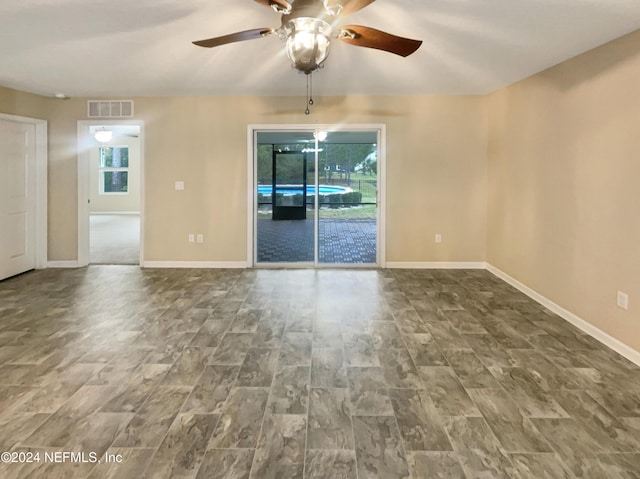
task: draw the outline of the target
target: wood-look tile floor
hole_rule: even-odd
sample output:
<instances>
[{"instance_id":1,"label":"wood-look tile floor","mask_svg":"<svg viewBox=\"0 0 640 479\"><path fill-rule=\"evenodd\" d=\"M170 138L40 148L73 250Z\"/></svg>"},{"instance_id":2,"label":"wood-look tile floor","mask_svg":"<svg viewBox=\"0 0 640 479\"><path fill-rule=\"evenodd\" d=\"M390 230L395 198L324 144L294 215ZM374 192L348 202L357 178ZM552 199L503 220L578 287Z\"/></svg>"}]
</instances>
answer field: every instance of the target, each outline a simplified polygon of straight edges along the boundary
<instances>
[{"instance_id":1,"label":"wood-look tile floor","mask_svg":"<svg viewBox=\"0 0 640 479\"><path fill-rule=\"evenodd\" d=\"M485 271L245 270L146 270L125 266L93 266L86 269L35 271L0 283L0 450L38 454L40 463L0 463L1 478L399 479L404 478L640 478L640 369ZM14 454L17 461L36 456Z\"/></svg>"}]
</instances>

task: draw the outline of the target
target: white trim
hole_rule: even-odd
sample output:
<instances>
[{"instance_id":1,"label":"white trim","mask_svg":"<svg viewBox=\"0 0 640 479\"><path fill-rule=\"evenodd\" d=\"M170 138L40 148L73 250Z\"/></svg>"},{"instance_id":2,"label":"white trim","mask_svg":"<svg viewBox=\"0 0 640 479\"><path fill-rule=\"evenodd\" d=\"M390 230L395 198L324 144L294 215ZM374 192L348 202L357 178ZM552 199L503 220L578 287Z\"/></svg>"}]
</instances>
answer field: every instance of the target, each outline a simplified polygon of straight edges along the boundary
<instances>
[{"instance_id":1,"label":"white trim","mask_svg":"<svg viewBox=\"0 0 640 479\"><path fill-rule=\"evenodd\" d=\"M144 263L145 228L145 179L145 126L144 121L140 121L139 124L140 129L139 142L140 160L139 187L139 199L140 211L138 212L139 216L139 263L141 267ZM132 104L132 116L133 114L133 102Z\"/></svg>"},{"instance_id":2,"label":"white trim","mask_svg":"<svg viewBox=\"0 0 640 479\"><path fill-rule=\"evenodd\" d=\"M248 265L249 268L264 269L314 269L315 267L314 262L302 262L280 263L268 263L259 263L254 266Z\"/></svg>"},{"instance_id":3,"label":"white trim","mask_svg":"<svg viewBox=\"0 0 640 479\"><path fill-rule=\"evenodd\" d=\"M88 204L89 192L89 146L88 142L90 141L89 125L82 124L78 120L77 129L77 214L77 264L85 266L89 264L89 208Z\"/></svg>"},{"instance_id":4,"label":"white trim","mask_svg":"<svg viewBox=\"0 0 640 479\"><path fill-rule=\"evenodd\" d=\"M486 269L486 262L387 262L386 267L390 269Z\"/></svg>"},{"instance_id":5,"label":"white trim","mask_svg":"<svg viewBox=\"0 0 640 479\"><path fill-rule=\"evenodd\" d=\"M313 225L314 229L313 236L314 244L313 248L314 254L314 258L313 262L316 267L319 263L319 248L320 216L319 193L320 178L319 173L319 129L315 129L313 134L314 138L314 183L314 212ZM308 165L305 166L308 170Z\"/></svg>"},{"instance_id":6,"label":"white trim","mask_svg":"<svg viewBox=\"0 0 640 479\"><path fill-rule=\"evenodd\" d=\"M60 261L49 261L47 264L47 268L78 268L79 266L77 261L73 260L64 260Z\"/></svg>"},{"instance_id":7,"label":"white trim","mask_svg":"<svg viewBox=\"0 0 640 479\"><path fill-rule=\"evenodd\" d=\"M104 125L128 125L139 126L140 130L139 140L140 158L140 175L139 180L140 202L140 226L139 236L140 240L139 265L142 266L144 262L144 232L145 184L145 153L144 142L145 134L144 121L138 120L101 120L96 119L92 120L78 120L77 125L77 176L78 182L77 199L78 217L77 230L78 243L77 260L78 266L87 266L89 262L89 217L90 213L88 201L89 195L89 158L90 150L95 144L95 140L90 134L90 127Z\"/></svg>"},{"instance_id":8,"label":"white trim","mask_svg":"<svg viewBox=\"0 0 640 479\"><path fill-rule=\"evenodd\" d=\"M208 261L145 261L142 266L146 268L189 268L220 269L244 269L249 266L247 262L241 261L218 262Z\"/></svg>"},{"instance_id":9,"label":"white trim","mask_svg":"<svg viewBox=\"0 0 640 479\"><path fill-rule=\"evenodd\" d=\"M321 269L351 269L356 270L360 269L367 270L376 270L381 269L377 264L373 263L320 263L314 268Z\"/></svg>"},{"instance_id":10,"label":"white trim","mask_svg":"<svg viewBox=\"0 0 640 479\"><path fill-rule=\"evenodd\" d=\"M280 263L268 263L260 263L254 266L250 265L246 266L249 268L253 267L257 269L319 269L317 270L326 269L350 269L354 270L361 269L375 270L380 269L378 265L374 263L320 263L316 264L313 262L292 262L288 263L284 262Z\"/></svg>"},{"instance_id":11,"label":"white trim","mask_svg":"<svg viewBox=\"0 0 640 479\"><path fill-rule=\"evenodd\" d=\"M378 136L377 175L378 196L377 207L377 223L378 231L376 249L377 247L377 258L379 267L383 268L387 268L386 257L386 157L386 124L379 124Z\"/></svg>"},{"instance_id":12,"label":"white trim","mask_svg":"<svg viewBox=\"0 0 640 479\"><path fill-rule=\"evenodd\" d=\"M48 138L48 126L47 121L41 120L37 120L35 124L36 130L36 269L43 269L47 267L48 259Z\"/></svg>"},{"instance_id":13,"label":"white trim","mask_svg":"<svg viewBox=\"0 0 640 479\"><path fill-rule=\"evenodd\" d=\"M246 260L248 265L253 266L256 262L255 254L253 245L256 243L256 232L257 228L254 210L255 206L254 181L255 183L255 151L254 146L256 142L257 133L252 125L248 125L247 130L247 190L246 188L247 196L247 245Z\"/></svg>"},{"instance_id":14,"label":"white trim","mask_svg":"<svg viewBox=\"0 0 640 479\"><path fill-rule=\"evenodd\" d=\"M530 288L496 267L487 263L486 269L493 274L519 290L551 311L558 315L584 332L634 363L640 366L640 352L634 349L608 334L590 323L567 310Z\"/></svg>"}]
</instances>

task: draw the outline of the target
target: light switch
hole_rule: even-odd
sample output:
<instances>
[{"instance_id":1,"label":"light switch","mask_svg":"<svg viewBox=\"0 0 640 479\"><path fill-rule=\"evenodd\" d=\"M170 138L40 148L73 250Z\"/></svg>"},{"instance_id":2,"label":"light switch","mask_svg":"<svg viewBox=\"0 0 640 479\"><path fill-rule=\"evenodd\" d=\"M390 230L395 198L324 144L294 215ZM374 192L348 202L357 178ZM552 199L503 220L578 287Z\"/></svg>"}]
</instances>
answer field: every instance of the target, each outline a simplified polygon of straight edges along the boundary
<instances>
[{"instance_id":1,"label":"light switch","mask_svg":"<svg viewBox=\"0 0 640 479\"><path fill-rule=\"evenodd\" d=\"M184 181L175 181L175 190L184 190Z\"/></svg>"}]
</instances>

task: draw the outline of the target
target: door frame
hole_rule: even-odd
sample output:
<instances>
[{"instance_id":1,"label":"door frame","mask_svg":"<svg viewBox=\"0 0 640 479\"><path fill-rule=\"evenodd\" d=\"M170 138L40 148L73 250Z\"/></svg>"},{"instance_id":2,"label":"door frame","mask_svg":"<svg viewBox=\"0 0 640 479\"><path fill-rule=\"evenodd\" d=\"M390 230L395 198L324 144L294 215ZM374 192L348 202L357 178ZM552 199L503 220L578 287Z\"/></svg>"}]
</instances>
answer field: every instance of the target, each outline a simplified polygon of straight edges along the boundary
<instances>
[{"instance_id":1,"label":"door frame","mask_svg":"<svg viewBox=\"0 0 640 479\"><path fill-rule=\"evenodd\" d=\"M256 164L255 147L256 138L259 131L290 131L294 132L307 131L314 132L319 130L326 131L377 131L378 135L377 154L377 174L378 188L377 209L378 213L377 222L377 262L375 266L381 268L386 268L386 124L382 123L368 124L249 124L247 130L247 268L269 268L268 264L257 264L256 257L256 247L257 219L255 214L257 198L257 191L255 187ZM326 264L318 263L310 265L306 263L284 265L291 268L299 267L333 268L340 267L348 268L371 267L371 265L347 264ZM314 237L314 247L317 252L317 231ZM317 184L318 174L316 169L315 181ZM272 267L284 267L281 263Z\"/></svg>"},{"instance_id":2,"label":"door frame","mask_svg":"<svg viewBox=\"0 0 640 479\"><path fill-rule=\"evenodd\" d=\"M90 135L90 126L103 126L131 125L140 127L140 176L139 180L140 196L140 227L139 236L140 240L139 263L141 267L144 263L144 211L145 207L144 180L145 173L144 134L144 120L122 120L78 120L77 125L77 142L78 148L77 160L78 192L78 221L77 225L78 233L78 241L77 262L79 267L88 266L90 259L89 255L90 237L90 224L89 220L90 210L88 201L90 194L90 164L90 150L94 145L94 141Z\"/></svg>"},{"instance_id":3,"label":"door frame","mask_svg":"<svg viewBox=\"0 0 640 479\"><path fill-rule=\"evenodd\" d=\"M26 123L35 126L35 244L35 269L41 269L47 268L48 264L48 146L48 122L45 120L29 117L0 113L0 119L21 123Z\"/></svg>"}]
</instances>

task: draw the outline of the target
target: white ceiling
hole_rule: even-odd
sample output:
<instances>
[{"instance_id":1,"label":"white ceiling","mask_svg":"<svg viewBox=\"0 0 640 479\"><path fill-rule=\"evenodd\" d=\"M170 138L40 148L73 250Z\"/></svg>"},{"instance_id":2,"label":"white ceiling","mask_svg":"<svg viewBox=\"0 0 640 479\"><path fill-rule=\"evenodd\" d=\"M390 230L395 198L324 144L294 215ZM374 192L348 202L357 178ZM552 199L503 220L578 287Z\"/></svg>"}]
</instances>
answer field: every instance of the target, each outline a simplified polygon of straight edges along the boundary
<instances>
[{"instance_id":1,"label":"white ceiling","mask_svg":"<svg viewBox=\"0 0 640 479\"><path fill-rule=\"evenodd\" d=\"M305 95L305 78L289 67L282 41L275 36L209 49L192 46L191 41L259 27L279 27L280 21L278 14L250 0L0 0L0 85L46 95L60 92L70 96L108 97L115 96L243 95ZM362 24L425 42L413 56L403 58L384 52L333 42L325 68L314 75L314 95L371 94L481 94L491 92L620 36L640 28L640 0L378 0L366 8L344 18L341 23Z\"/></svg>"}]
</instances>

